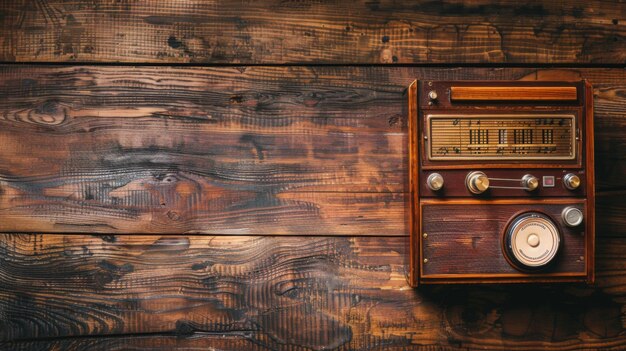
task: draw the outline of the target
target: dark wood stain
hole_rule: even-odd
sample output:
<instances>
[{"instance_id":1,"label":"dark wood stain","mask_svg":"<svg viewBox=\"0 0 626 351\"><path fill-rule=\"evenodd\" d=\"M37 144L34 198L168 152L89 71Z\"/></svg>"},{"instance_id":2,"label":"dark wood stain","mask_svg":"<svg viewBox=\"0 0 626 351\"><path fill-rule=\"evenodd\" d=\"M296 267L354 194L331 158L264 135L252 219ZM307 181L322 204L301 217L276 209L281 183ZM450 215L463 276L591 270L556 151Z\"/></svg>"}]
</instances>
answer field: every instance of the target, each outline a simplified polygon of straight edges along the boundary
<instances>
[{"instance_id":1,"label":"dark wood stain","mask_svg":"<svg viewBox=\"0 0 626 351\"><path fill-rule=\"evenodd\" d=\"M616 273L623 264L624 242L618 238L603 237L599 242L598 286L594 289L577 286L493 286L425 287L418 292L408 287L406 277L408 254L405 237L390 238L198 236L172 237L119 235L114 243L99 237L80 235L27 235L7 234L0 237L2 287L2 347L14 350L47 349L190 349L209 346L231 350L317 349L364 350L381 348L426 350L441 344L446 349L543 349L548 342L554 350L569 350L574 339L581 348L622 348L626 345L621 318L622 275Z\"/></svg>"},{"instance_id":2,"label":"dark wood stain","mask_svg":"<svg viewBox=\"0 0 626 351\"><path fill-rule=\"evenodd\" d=\"M575 341L582 348L626 348L621 319L624 217L623 204L624 153L614 152L626 144L623 117L625 71L617 69L461 69L358 67L231 67L221 68L1 66L0 71L0 136L2 140L0 198L3 231L73 232L77 234L7 234L0 238L0 292L3 296L2 347L13 350L48 349L190 349L201 347L268 350L315 349L361 350L376 349L469 349L568 350ZM598 240L596 287L588 288L578 285L537 286L429 287L416 291L408 288L408 218L406 140L406 87L414 79L549 79L554 76L590 79L595 87ZM188 236L188 232L220 234L266 234L271 236ZM159 232L179 235L151 236L112 235L116 233Z\"/></svg>"},{"instance_id":3,"label":"dark wood stain","mask_svg":"<svg viewBox=\"0 0 626 351\"><path fill-rule=\"evenodd\" d=\"M561 70L507 69L476 69L461 71L450 69L312 67L292 68L251 67L242 72L236 68L194 68L52 67L0 66L0 126L0 138L4 147L0 157L0 207L6 220L0 222L1 231L156 233L376 235L406 235L408 226L407 199L406 123L387 123L392 119L406 116L404 89L415 77L527 79L540 75L563 74ZM591 80L596 88L597 186L600 192L624 189L624 153L614 152L626 146L621 115L623 70L581 69L566 73ZM232 96L239 96L241 103L232 104Z\"/></svg>"},{"instance_id":4,"label":"dark wood stain","mask_svg":"<svg viewBox=\"0 0 626 351\"><path fill-rule=\"evenodd\" d=\"M441 274L457 274L460 279L462 272L487 279L492 278L494 274L520 275L519 271L513 268L502 254L502 238L499 234L504 232L509 220L519 213L523 208L527 211L540 211L549 215L557 225L563 241L567 242L554 265L539 273L543 274L562 273L578 275L578 281L585 273L585 243L584 228L571 229L557 222L562 210L566 205L532 205L474 204L470 213L464 205L443 205L432 201L423 203L422 212L422 231L429 236L421 240L422 246L421 256L429 261L421 266L425 277ZM466 230L471 227L475 229L476 236L470 238ZM459 266L457 262L463 262L463 267ZM570 199L572 203L576 203L576 199ZM584 204L577 204L584 209Z\"/></svg>"},{"instance_id":5,"label":"dark wood stain","mask_svg":"<svg viewBox=\"0 0 626 351\"><path fill-rule=\"evenodd\" d=\"M13 0L0 3L0 27L4 35L0 50L0 60L5 61L30 62L169 62L267 64L304 63L310 64L335 63L353 64L410 63L606 63L623 64L626 31L620 23L625 12L623 4L611 1L559 2L526 3L513 0L480 1L371 1L365 0L345 2L291 1L261 0L243 5L237 2L200 2L185 4L172 0L142 2L95 0L72 2L61 0Z\"/></svg>"}]
</instances>

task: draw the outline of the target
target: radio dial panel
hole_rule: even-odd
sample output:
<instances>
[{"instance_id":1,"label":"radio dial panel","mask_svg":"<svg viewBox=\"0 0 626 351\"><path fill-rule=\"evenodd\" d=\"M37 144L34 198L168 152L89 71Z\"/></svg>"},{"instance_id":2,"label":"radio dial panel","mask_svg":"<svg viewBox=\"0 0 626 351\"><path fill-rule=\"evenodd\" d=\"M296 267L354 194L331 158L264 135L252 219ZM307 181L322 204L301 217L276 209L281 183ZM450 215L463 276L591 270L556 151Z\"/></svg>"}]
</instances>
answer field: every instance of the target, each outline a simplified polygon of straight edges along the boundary
<instances>
[{"instance_id":1,"label":"radio dial panel","mask_svg":"<svg viewBox=\"0 0 626 351\"><path fill-rule=\"evenodd\" d=\"M575 115L558 113L550 114L541 113L533 114L471 114L464 112L456 114L426 114L426 142L427 156L428 161L459 160L469 160L473 161L488 160L508 161L523 160L574 160L576 156Z\"/></svg>"}]
</instances>

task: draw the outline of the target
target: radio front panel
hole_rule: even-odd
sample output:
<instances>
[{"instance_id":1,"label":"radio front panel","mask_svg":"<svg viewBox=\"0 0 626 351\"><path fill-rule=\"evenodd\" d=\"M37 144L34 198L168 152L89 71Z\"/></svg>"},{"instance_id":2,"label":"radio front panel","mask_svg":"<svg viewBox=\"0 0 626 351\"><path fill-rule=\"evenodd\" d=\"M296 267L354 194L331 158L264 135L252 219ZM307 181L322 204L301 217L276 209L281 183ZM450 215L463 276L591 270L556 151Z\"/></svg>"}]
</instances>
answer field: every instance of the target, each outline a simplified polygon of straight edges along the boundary
<instances>
[{"instance_id":1,"label":"radio front panel","mask_svg":"<svg viewBox=\"0 0 626 351\"><path fill-rule=\"evenodd\" d=\"M535 282L577 281L589 283L593 281L594 249L594 208L593 127L592 88L587 82L525 82L419 81L409 87L409 175L411 195L411 283L415 285L432 283Z\"/></svg>"},{"instance_id":2,"label":"radio front panel","mask_svg":"<svg viewBox=\"0 0 626 351\"><path fill-rule=\"evenodd\" d=\"M486 203L481 201L467 202L462 201L443 203L432 201L422 202L420 207L422 222L420 243L422 260L421 265L422 279L434 281L438 279L478 277L482 279L514 278L524 274L549 280L553 276L586 278L585 255L585 234L583 226L569 227L562 217L563 211L570 206L585 212L586 206L583 200L558 203L540 204L533 202L506 202ZM505 234L509 226L514 227L515 221L521 221L518 228L513 228L508 238L517 233L517 240L509 240L508 246L516 245L519 257L509 251ZM538 265L547 267L538 272L533 270L534 261ZM523 239L524 230L530 230L532 235L527 235ZM537 219L537 226L533 226L533 219ZM534 218L532 214L541 214ZM447 216L442 220L441 215Z\"/></svg>"}]
</instances>

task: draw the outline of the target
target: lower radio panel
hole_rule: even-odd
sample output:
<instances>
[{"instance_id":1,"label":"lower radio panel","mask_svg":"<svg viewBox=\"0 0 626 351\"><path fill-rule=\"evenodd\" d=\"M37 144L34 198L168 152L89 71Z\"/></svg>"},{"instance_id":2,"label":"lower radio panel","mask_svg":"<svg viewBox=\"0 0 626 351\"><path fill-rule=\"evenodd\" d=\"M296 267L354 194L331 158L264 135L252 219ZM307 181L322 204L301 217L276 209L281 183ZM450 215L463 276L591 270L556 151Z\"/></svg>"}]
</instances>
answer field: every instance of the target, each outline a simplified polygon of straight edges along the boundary
<instances>
[{"instance_id":1,"label":"lower radio panel","mask_svg":"<svg viewBox=\"0 0 626 351\"><path fill-rule=\"evenodd\" d=\"M422 200L419 205L419 230L413 239L415 267L413 273L414 284L437 283L522 282L581 281L590 282L593 278L591 271L593 253L590 247L593 243L592 230L588 233L586 220L587 210L586 199L569 199L531 200Z\"/></svg>"}]
</instances>

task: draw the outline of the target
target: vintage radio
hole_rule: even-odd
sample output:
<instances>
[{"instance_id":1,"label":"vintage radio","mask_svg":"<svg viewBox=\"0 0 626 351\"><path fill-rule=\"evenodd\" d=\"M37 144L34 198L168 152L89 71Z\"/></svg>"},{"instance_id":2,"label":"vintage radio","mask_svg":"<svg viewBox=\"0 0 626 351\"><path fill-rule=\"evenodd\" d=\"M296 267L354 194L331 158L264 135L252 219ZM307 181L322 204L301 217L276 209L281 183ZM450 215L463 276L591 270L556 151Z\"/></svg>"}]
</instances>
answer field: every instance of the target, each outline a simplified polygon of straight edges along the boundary
<instances>
[{"instance_id":1,"label":"vintage radio","mask_svg":"<svg viewBox=\"0 0 626 351\"><path fill-rule=\"evenodd\" d=\"M409 88L409 135L411 230L411 264L410 279L413 286L436 283L536 282L594 282L594 230L593 95L591 86L585 81L572 82L484 81L416 81Z\"/></svg>"}]
</instances>

